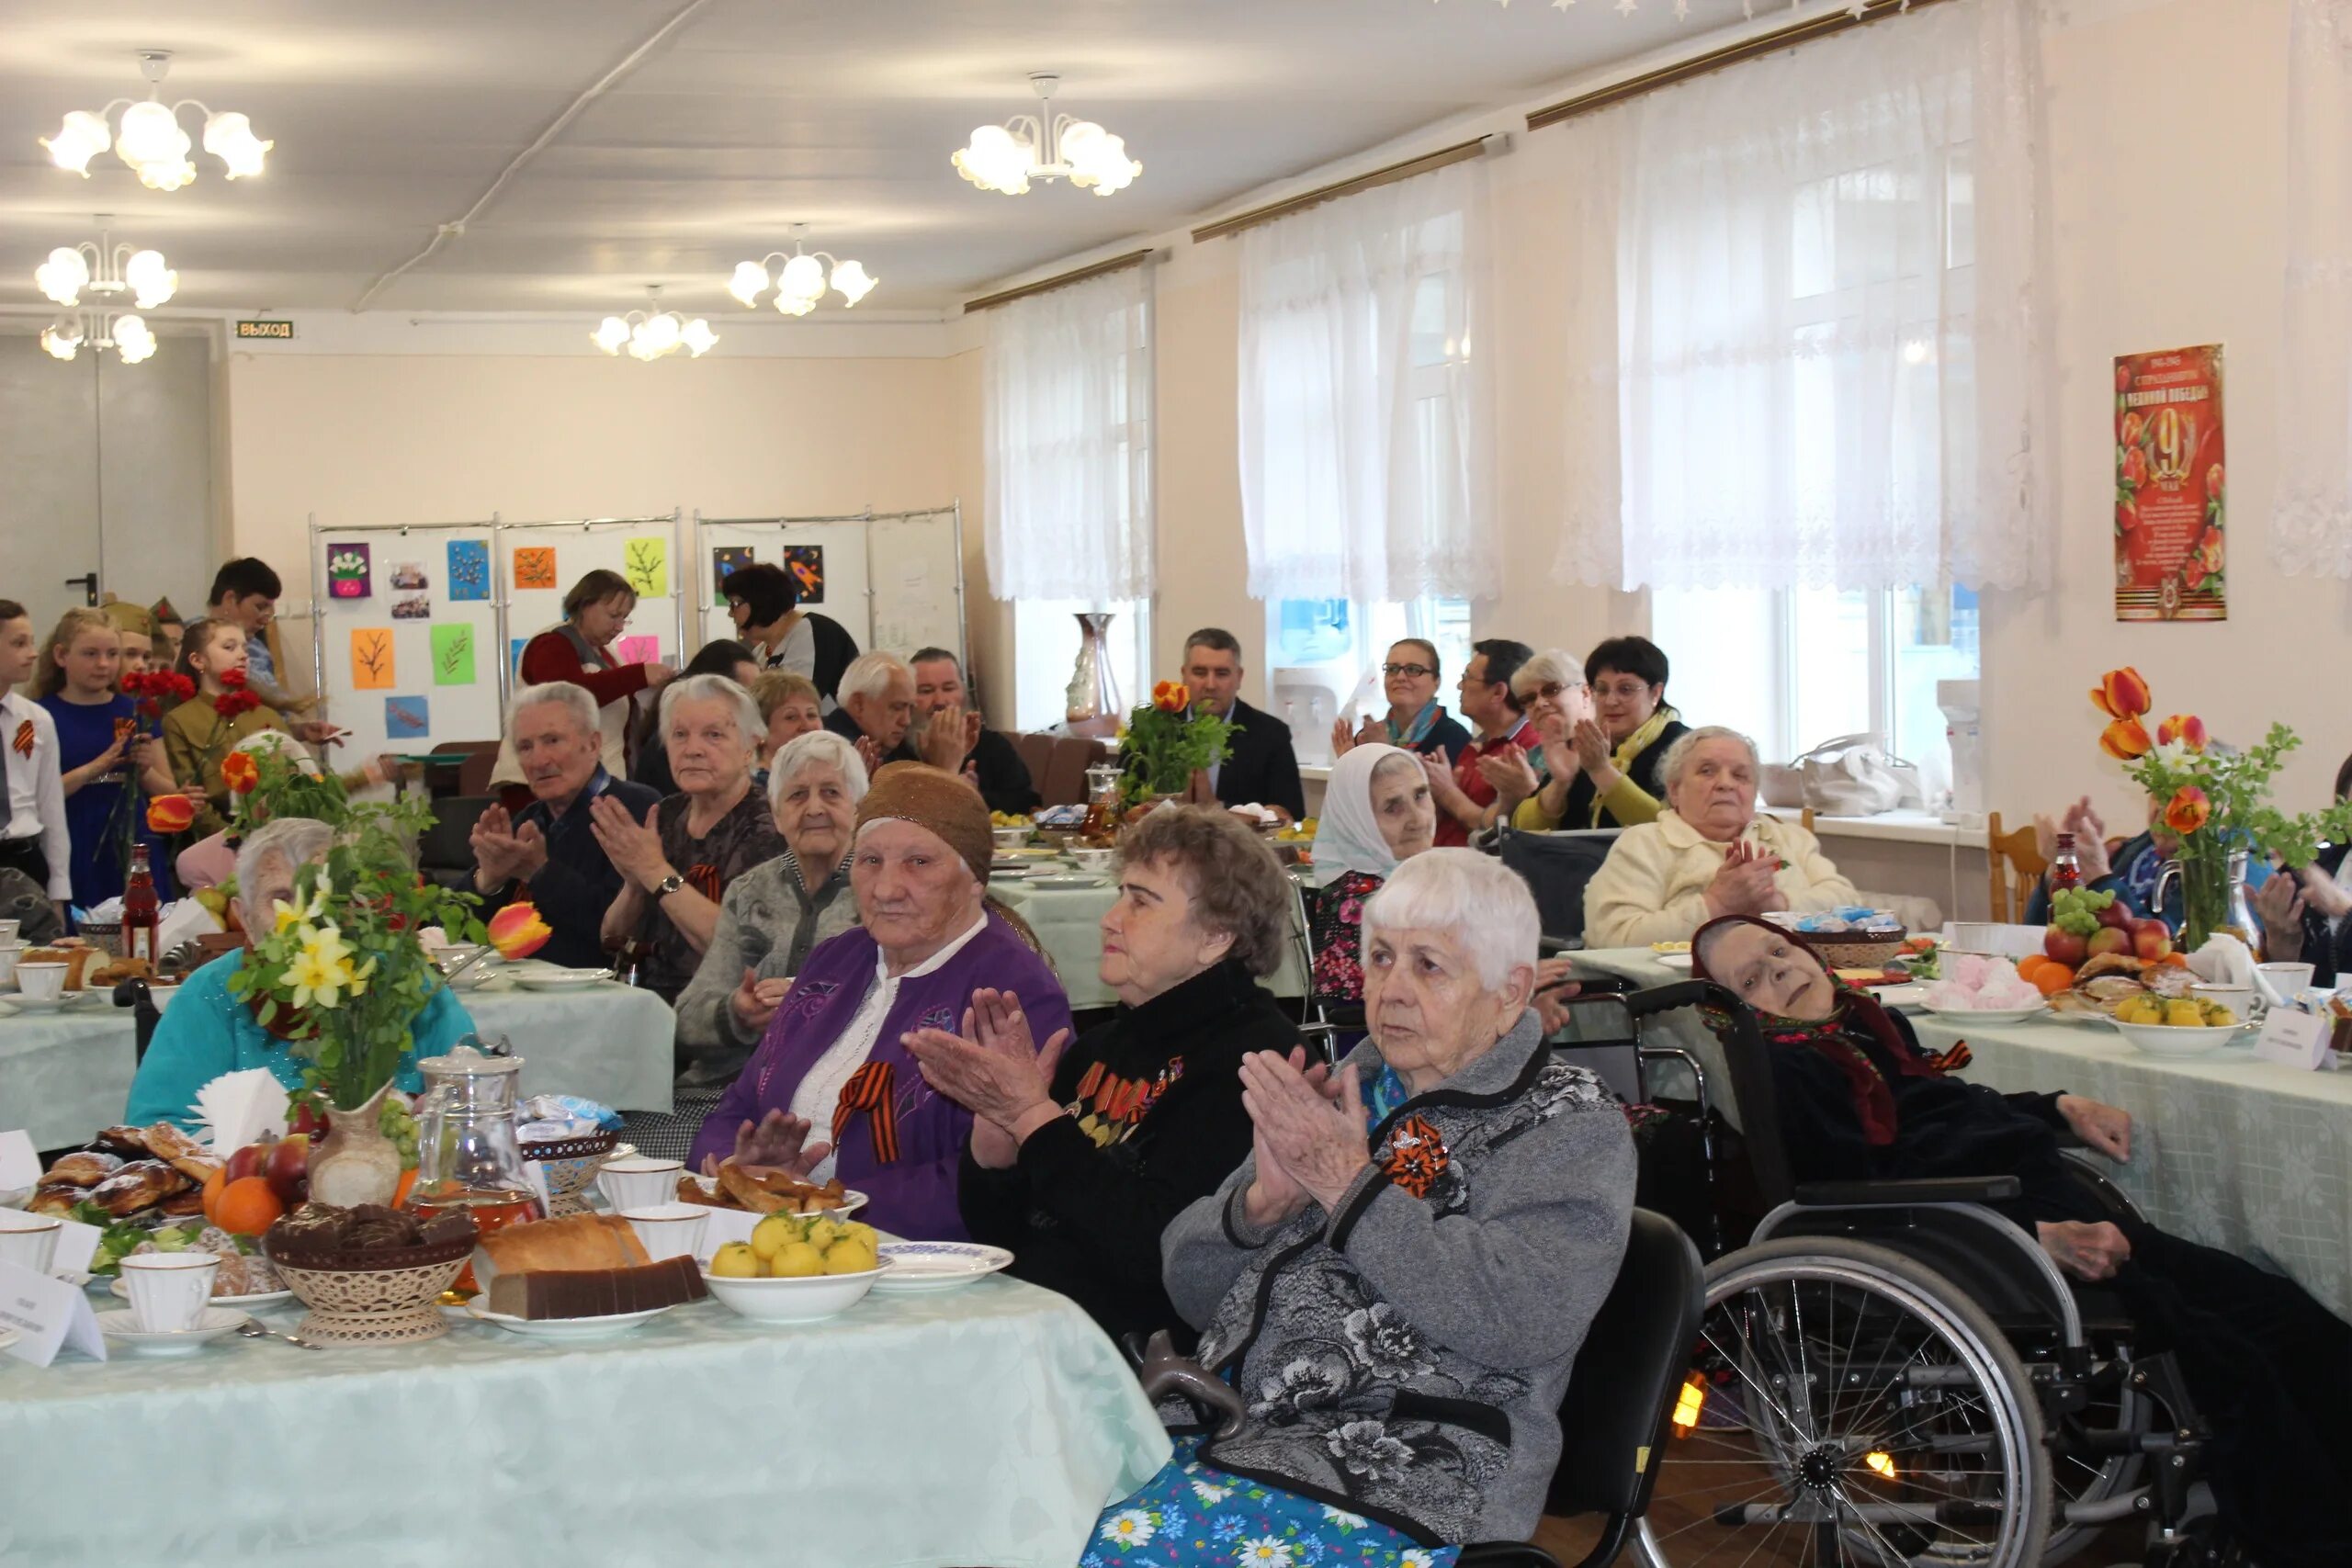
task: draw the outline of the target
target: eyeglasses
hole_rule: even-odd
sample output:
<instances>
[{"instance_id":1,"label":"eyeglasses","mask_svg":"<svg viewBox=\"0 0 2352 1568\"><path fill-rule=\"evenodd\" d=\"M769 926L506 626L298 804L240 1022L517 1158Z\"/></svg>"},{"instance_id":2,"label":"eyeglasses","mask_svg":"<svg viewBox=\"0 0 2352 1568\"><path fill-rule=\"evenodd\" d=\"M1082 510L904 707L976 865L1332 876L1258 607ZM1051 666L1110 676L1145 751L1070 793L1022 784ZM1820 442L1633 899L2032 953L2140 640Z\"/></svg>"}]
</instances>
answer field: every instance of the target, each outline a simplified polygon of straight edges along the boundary
<instances>
[{"instance_id":1,"label":"eyeglasses","mask_svg":"<svg viewBox=\"0 0 2352 1568\"><path fill-rule=\"evenodd\" d=\"M1594 685L1593 690L1597 697L1616 699L1628 702L1637 701L1648 694L1652 688L1648 683L1635 680Z\"/></svg>"},{"instance_id":2,"label":"eyeglasses","mask_svg":"<svg viewBox=\"0 0 2352 1568\"><path fill-rule=\"evenodd\" d=\"M1555 682L1544 684L1532 689L1527 695L1532 700L1546 700L1557 702L1566 694L1581 688Z\"/></svg>"},{"instance_id":3,"label":"eyeglasses","mask_svg":"<svg viewBox=\"0 0 2352 1568\"><path fill-rule=\"evenodd\" d=\"M1388 662L1382 666L1383 673L1389 676L1403 675L1417 679L1435 675L1437 671L1419 663L1401 663Z\"/></svg>"}]
</instances>

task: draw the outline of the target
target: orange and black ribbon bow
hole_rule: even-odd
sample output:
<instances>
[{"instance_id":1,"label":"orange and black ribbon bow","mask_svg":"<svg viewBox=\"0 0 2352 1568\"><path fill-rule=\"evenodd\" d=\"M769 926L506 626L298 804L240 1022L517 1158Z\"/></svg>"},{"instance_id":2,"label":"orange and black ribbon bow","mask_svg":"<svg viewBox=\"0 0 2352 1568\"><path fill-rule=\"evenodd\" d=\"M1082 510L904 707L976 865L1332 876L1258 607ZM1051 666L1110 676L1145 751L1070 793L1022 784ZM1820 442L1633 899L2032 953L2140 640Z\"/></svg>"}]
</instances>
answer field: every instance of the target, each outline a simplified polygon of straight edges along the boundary
<instances>
[{"instance_id":1,"label":"orange and black ribbon bow","mask_svg":"<svg viewBox=\"0 0 2352 1568\"><path fill-rule=\"evenodd\" d=\"M831 1122L831 1135L836 1149L854 1114L863 1111L870 1116L874 1150L877 1164L894 1164L899 1154L894 1098L895 1066L889 1062L869 1062L853 1074L844 1086Z\"/></svg>"}]
</instances>

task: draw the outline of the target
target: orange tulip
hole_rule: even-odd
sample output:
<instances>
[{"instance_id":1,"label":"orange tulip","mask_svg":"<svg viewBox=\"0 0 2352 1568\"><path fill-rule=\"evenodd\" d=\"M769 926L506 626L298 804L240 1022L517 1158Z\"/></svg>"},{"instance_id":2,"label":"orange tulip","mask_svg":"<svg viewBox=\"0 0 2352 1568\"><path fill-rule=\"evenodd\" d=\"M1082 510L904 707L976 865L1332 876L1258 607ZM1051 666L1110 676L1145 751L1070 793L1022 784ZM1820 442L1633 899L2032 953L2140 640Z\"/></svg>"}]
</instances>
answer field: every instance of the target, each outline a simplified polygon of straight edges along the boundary
<instances>
[{"instance_id":1,"label":"orange tulip","mask_svg":"<svg viewBox=\"0 0 2352 1568\"><path fill-rule=\"evenodd\" d=\"M2204 791L2194 785L2184 785L2176 794L2165 808L2164 818L2166 826L2185 837L2205 827L2211 817L2211 803Z\"/></svg>"},{"instance_id":2,"label":"orange tulip","mask_svg":"<svg viewBox=\"0 0 2352 1568\"><path fill-rule=\"evenodd\" d=\"M2122 761L2134 761L2145 755L2152 748L2152 741L2146 730L2136 718L2118 718L2106 727L2101 735L2099 744L2108 754Z\"/></svg>"},{"instance_id":3,"label":"orange tulip","mask_svg":"<svg viewBox=\"0 0 2352 1568\"><path fill-rule=\"evenodd\" d=\"M2191 752L2203 752L2209 743L2209 735L2201 718L2197 716L2176 714L2160 722L2155 738L2159 744L2182 743Z\"/></svg>"},{"instance_id":4,"label":"orange tulip","mask_svg":"<svg viewBox=\"0 0 2352 1568\"><path fill-rule=\"evenodd\" d=\"M224 782L229 789L240 795L250 793L259 783L259 772L255 760L247 752L237 750L230 752L222 761L221 771Z\"/></svg>"},{"instance_id":5,"label":"orange tulip","mask_svg":"<svg viewBox=\"0 0 2352 1568\"><path fill-rule=\"evenodd\" d=\"M2113 720L2135 720L2149 712L2153 704L2152 693L2147 683L2135 669L2128 666L2108 671L2102 676L2100 686L2090 693L2093 703Z\"/></svg>"},{"instance_id":6,"label":"orange tulip","mask_svg":"<svg viewBox=\"0 0 2352 1568\"><path fill-rule=\"evenodd\" d=\"M146 815L146 824L150 830L162 835L171 835L187 831L193 826L196 816L196 806L186 795L158 795L150 801Z\"/></svg>"},{"instance_id":7,"label":"orange tulip","mask_svg":"<svg viewBox=\"0 0 2352 1568\"><path fill-rule=\"evenodd\" d=\"M511 904L492 917L486 929L489 941L502 957L512 960L526 957L535 953L549 940L553 933L531 902L524 901Z\"/></svg>"},{"instance_id":8,"label":"orange tulip","mask_svg":"<svg viewBox=\"0 0 2352 1568\"><path fill-rule=\"evenodd\" d=\"M1191 705L1190 690L1180 681L1164 681L1155 684L1152 700L1154 706L1163 711L1174 714L1182 714Z\"/></svg>"}]
</instances>

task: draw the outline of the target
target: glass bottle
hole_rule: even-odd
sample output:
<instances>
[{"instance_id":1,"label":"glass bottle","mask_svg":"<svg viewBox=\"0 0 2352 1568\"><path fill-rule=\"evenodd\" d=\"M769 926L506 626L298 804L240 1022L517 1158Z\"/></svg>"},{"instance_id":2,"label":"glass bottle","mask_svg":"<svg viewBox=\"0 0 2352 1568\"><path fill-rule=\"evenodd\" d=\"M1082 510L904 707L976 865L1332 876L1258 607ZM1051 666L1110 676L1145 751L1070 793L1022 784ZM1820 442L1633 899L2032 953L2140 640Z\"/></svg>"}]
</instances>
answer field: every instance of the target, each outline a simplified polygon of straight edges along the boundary
<instances>
[{"instance_id":1,"label":"glass bottle","mask_svg":"<svg viewBox=\"0 0 2352 1568\"><path fill-rule=\"evenodd\" d=\"M143 843L134 843L122 903L120 954L124 959L143 961L152 972L159 957L157 946L160 907L152 874L148 847Z\"/></svg>"},{"instance_id":2,"label":"glass bottle","mask_svg":"<svg viewBox=\"0 0 2352 1568\"><path fill-rule=\"evenodd\" d=\"M2085 886L2074 832L2062 830L2055 835L2055 849L2049 874L2049 886L2052 892L2063 889L2077 889Z\"/></svg>"},{"instance_id":3,"label":"glass bottle","mask_svg":"<svg viewBox=\"0 0 2352 1568\"><path fill-rule=\"evenodd\" d=\"M417 1104L418 1170L404 1206L424 1217L455 1210L469 1213L482 1233L547 1217L544 1201L526 1170L514 1124L521 1057L485 1053L472 1035L447 1053L417 1063L426 1089ZM469 1262L444 1299L458 1303L477 1292Z\"/></svg>"},{"instance_id":4,"label":"glass bottle","mask_svg":"<svg viewBox=\"0 0 2352 1568\"><path fill-rule=\"evenodd\" d=\"M1116 763L1091 764L1086 771L1089 792L1087 812L1080 831L1080 838L1088 843L1106 845L1114 840L1119 816L1119 796L1123 773Z\"/></svg>"}]
</instances>

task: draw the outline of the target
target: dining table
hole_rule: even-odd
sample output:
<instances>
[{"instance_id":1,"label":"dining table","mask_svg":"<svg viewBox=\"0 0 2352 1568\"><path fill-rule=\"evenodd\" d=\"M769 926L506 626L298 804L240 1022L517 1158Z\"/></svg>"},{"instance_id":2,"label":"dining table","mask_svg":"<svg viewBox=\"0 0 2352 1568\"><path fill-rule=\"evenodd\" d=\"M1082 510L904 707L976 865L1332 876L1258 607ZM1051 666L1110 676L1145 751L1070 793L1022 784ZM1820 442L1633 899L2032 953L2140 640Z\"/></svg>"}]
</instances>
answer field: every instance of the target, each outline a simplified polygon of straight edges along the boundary
<instances>
[{"instance_id":1,"label":"dining table","mask_svg":"<svg viewBox=\"0 0 2352 1568\"><path fill-rule=\"evenodd\" d=\"M946 1294L869 1295L838 1316L804 1325L753 1322L710 1300L684 1304L623 1335L581 1342L521 1337L448 1310L450 1333L422 1344L319 1349L232 1335L175 1356L115 1347L103 1363L66 1351L45 1369L0 1356L0 1562L198 1563L258 1568L342 1562L414 1568L469 1562L779 1562L844 1568L1068 1568L1079 1562L1102 1508L1139 1488L1170 1458L1171 1443L1121 1352L1068 1298L1000 1275ZM252 1314L279 1333L297 1330L304 1308L293 1301ZM94 1304L120 1306L96 1283Z\"/></svg>"},{"instance_id":2,"label":"dining table","mask_svg":"<svg viewBox=\"0 0 2352 1568\"><path fill-rule=\"evenodd\" d=\"M457 997L485 1042L503 1036L523 1061L521 1089L525 1095L551 1092L577 1095L620 1110L668 1111L673 1104L674 1014L655 994L606 980L582 989L535 992L510 976L494 976ZM80 1145L99 1129L122 1121L138 1060L133 1010L114 1006L107 993L92 992L81 1002L60 1011L17 1010L0 993L0 1130L25 1129L38 1150Z\"/></svg>"},{"instance_id":3,"label":"dining table","mask_svg":"<svg viewBox=\"0 0 2352 1568\"><path fill-rule=\"evenodd\" d=\"M2100 1017L2047 1012L2022 1021L1987 1023L1897 1000L1924 1049L1939 1052L1964 1043L1971 1052L1964 1077L2005 1093L2066 1092L2118 1107L2132 1116L2131 1158L2099 1165L2156 1227L2250 1259L2290 1276L2337 1315L2352 1318L2352 1072L2290 1066L2256 1058L2250 1029L2204 1056L2149 1055ZM1690 977L1645 948L1580 951L1578 964L1649 987ZM1690 1009L1660 1016L1663 1032L1709 1063L1710 1093L1720 1107L1730 1097L1719 1044Z\"/></svg>"}]
</instances>

